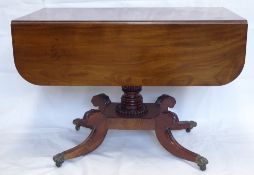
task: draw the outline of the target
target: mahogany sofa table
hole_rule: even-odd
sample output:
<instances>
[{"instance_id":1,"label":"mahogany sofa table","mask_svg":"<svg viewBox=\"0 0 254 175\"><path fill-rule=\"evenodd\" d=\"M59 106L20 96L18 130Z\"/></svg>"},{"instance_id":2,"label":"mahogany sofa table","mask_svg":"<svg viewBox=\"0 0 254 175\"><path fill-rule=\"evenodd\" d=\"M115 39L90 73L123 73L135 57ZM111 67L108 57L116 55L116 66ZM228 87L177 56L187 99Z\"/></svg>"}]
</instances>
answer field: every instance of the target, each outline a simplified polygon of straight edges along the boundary
<instances>
[{"instance_id":1,"label":"mahogany sofa table","mask_svg":"<svg viewBox=\"0 0 254 175\"><path fill-rule=\"evenodd\" d=\"M73 148L55 155L53 159L59 168L65 160L84 155L94 150L101 144L109 129L140 130L154 130L159 141L164 148L176 156L196 163L204 171L208 162L206 158L183 147L174 138L171 131L184 129L188 132L198 124L193 121L180 121L177 115L168 109L173 108L176 102L174 98L168 95L162 95L153 103L144 103L140 94L141 86L217 86L227 84L236 78L242 70L244 65L248 24L246 20L224 8L46 8L21 18L12 21L12 33L15 64L20 75L29 82L39 85L62 86L122 86L124 93L120 103L111 102L108 96L104 94L95 95L92 99L93 105L98 108L86 112L83 118L72 121L78 130L82 127L91 128L91 133L85 141Z\"/></svg>"}]
</instances>

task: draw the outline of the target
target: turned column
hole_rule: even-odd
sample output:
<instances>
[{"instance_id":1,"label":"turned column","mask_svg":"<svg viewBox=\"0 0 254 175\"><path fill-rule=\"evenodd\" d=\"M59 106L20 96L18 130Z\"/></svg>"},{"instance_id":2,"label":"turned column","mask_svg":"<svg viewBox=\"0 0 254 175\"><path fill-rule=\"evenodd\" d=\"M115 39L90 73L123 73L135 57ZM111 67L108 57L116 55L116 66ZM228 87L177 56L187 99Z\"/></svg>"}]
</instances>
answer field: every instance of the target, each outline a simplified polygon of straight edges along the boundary
<instances>
[{"instance_id":1,"label":"turned column","mask_svg":"<svg viewBox=\"0 0 254 175\"><path fill-rule=\"evenodd\" d=\"M122 86L122 89L124 93L121 98L121 102L116 108L116 112L121 115L129 117L139 117L143 115L147 112L147 108L143 102L143 98L141 94L140 96L140 90L141 92L142 88L141 86Z\"/></svg>"}]
</instances>

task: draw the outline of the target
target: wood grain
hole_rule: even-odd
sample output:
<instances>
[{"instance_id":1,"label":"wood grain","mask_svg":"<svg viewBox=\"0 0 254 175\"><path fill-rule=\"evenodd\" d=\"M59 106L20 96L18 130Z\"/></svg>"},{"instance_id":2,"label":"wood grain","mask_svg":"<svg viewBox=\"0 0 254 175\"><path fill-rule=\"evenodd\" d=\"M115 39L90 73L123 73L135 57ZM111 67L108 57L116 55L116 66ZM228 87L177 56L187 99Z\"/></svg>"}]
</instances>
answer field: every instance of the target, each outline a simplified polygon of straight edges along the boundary
<instances>
[{"instance_id":1,"label":"wood grain","mask_svg":"<svg viewBox=\"0 0 254 175\"><path fill-rule=\"evenodd\" d=\"M15 62L17 69L22 77L33 84L42 85L88 85L92 86L97 85L138 86L142 85L147 86L170 86L223 85L228 83L235 79L243 69L246 49L247 29L247 21L235 16L235 20L221 17L217 22L211 16L211 20L197 20L191 19L191 14L189 19L174 21L167 20L161 21L158 19L143 21L113 21L109 22L91 21L75 21L75 19L68 21L35 21L22 19L13 21L12 26L13 46Z\"/></svg>"},{"instance_id":2,"label":"wood grain","mask_svg":"<svg viewBox=\"0 0 254 175\"><path fill-rule=\"evenodd\" d=\"M96 149L101 144L104 139L108 129L137 130L154 130L159 141L164 148L171 153L176 156L196 163L201 170L205 170L208 163L208 160L204 157L185 148L178 143L173 136L171 130L180 130L185 129L188 133L198 124L193 121L180 121L177 115L168 109L173 107L175 103L175 99L172 97L164 94L157 99L155 103L144 103L148 111L144 115L136 116L123 115L116 112L116 107L120 103L112 103L109 97L105 94L100 94L95 96L91 100L94 106L99 108L99 110L91 110L85 113L82 119L75 119L73 122L77 131L81 126L92 129L91 133L86 140L77 146L68 150L58 154L53 157L57 167L60 167L64 161L70 159L84 155ZM124 94L125 94L131 91L137 95L141 89L141 87L123 87ZM120 106L129 105L122 101Z\"/></svg>"}]
</instances>

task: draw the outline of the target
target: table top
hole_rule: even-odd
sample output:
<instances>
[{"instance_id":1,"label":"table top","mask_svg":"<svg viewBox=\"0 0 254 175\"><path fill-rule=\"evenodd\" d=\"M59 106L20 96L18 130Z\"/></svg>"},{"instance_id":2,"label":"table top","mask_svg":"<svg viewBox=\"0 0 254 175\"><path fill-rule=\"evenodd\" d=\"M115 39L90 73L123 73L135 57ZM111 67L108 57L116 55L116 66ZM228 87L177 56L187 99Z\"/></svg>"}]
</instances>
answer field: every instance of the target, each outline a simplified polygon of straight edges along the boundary
<instances>
[{"instance_id":1,"label":"table top","mask_svg":"<svg viewBox=\"0 0 254 175\"><path fill-rule=\"evenodd\" d=\"M206 86L223 85L232 81L241 73L245 61L247 34L248 23L245 19L224 8L90 8L46 8L12 21L12 32L14 59L16 67L22 77L33 84L42 85L62 85L111 86L115 85L120 86L124 85L131 86Z\"/></svg>"},{"instance_id":2,"label":"table top","mask_svg":"<svg viewBox=\"0 0 254 175\"><path fill-rule=\"evenodd\" d=\"M126 21L133 22L147 22L152 21L157 22L161 21L168 22L199 22L213 22L220 23L218 22L228 23L236 21L245 21L245 19L241 17L227 9L220 7L172 7L142 8L137 8L45 8L38 11L34 13L27 15L16 20L17 21L83 21L118 22L122 22Z\"/></svg>"}]
</instances>

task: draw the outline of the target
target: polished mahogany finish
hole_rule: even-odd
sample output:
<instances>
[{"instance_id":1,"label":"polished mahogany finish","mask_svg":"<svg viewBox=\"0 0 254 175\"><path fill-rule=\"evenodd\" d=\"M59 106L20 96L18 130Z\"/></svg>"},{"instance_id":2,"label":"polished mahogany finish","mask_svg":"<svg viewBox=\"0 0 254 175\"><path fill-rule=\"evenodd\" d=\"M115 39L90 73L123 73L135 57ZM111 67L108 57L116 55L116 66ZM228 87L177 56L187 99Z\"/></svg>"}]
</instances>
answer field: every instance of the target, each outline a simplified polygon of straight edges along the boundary
<instances>
[{"instance_id":1,"label":"polished mahogany finish","mask_svg":"<svg viewBox=\"0 0 254 175\"><path fill-rule=\"evenodd\" d=\"M224 8L123 8L65 9L50 9L46 8L25 17L12 21L12 30L15 64L20 74L28 81L34 84L41 85L97 85L138 86L142 85L151 86L223 85L232 81L239 75L244 65L247 33L247 21Z\"/></svg>"},{"instance_id":2,"label":"polished mahogany finish","mask_svg":"<svg viewBox=\"0 0 254 175\"><path fill-rule=\"evenodd\" d=\"M146 113L147 112L147 108L146 105L143 104L143 98L139 93L142 89L142 87L140 86L123 86L122 89L124 92L124 93L121 98L121 104L119 104L116 108L116 112L121 115L132 117L140 117Z\"/></svg>"},{"instance_id":3,"label":"polished mahogany finish","mask_svg":"<svg viewBox=\"0 0 254 175\"><path fill-rule=\"evenodd\" d=\"M39 85L121 85L124 92L120 103L112 102L106 94L100 94L92 98L93 105L99 109L88 110L82 118L73 121L78 131L82 125L92 130L88 138L79 145L73 148L55 155L53 159L58 167L65 161L88 153L96 149L103 141L109 129L138 130L154 130L161 145L168 151L174 155L197 164L201 170L205 170L208 163L207 159L181 146L174 138L171 131L184 129L188 132L198 124L193 121L179 121L178 116L168 109L174 107L176 101L172 96L162 95L153 103L143 103L143 99L140 93L142 85L161 86L182 86L223 85L232 81L239 75L244 66L248 25L246 20L224 8L90 8L78 9L74 8L50 9L46 8L34 13L12 21L12 33L15 64L21 76L29 82Z\"/></svg>"},{"instance_id":4,"label":"polished mahogany finish","mask_svg":"<svg viewBox=\"0 0 254 175\"><path fill-rule=\"evenodd\" d=\"M104 94L100 94L93 97L92 102L94 106L98 107L99 110L95 110L93 109L85 113L84 117L81 119L76 119L72 122L76 125L76 130L79 130L81 126L92 129L91 133L87 139L79 145L73 148L58 154L53 157L57 167L60 167L64 161L70 159L83 155L85 155L95 149L101 144L105 137L107 133L108 129L138 130L155 130L156 135L159 141L164 148L174 155L192 162L194 162L199 166L201 170L205 170L208 163L208 160L196 153L190 151L185 148L178 143L174 138L171 132L173 130L178 130L185 129L188 133L192 128L197 126L197 123L193 121L179 121L178 117L175 113L171 112L168 108L173 108L176 102L174 98L167 95L163 95L158 98L155 103L141 103L147 107L147 112L138 117L135 114L135 117L128 115L118 114L116 106L121 105L118 103L112 103L108 96ZM132 91L141 90L141 87L123 87L123 91L127 89ZM128 106L129 105L124 103L123 106ZM130 111L134 111L134 108L131 108ZM138 105L136 103L136 108Z\"/></svg>"}]
</instances>

